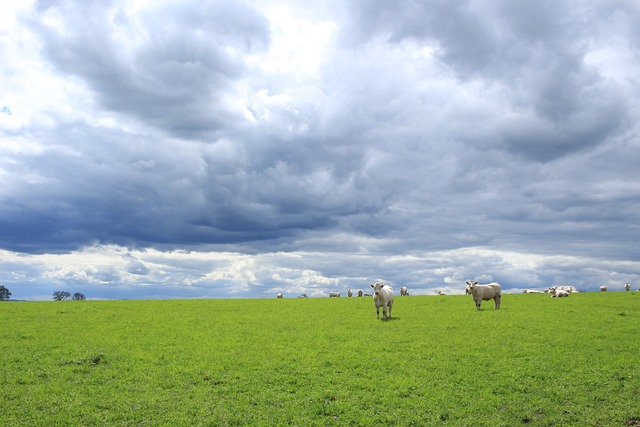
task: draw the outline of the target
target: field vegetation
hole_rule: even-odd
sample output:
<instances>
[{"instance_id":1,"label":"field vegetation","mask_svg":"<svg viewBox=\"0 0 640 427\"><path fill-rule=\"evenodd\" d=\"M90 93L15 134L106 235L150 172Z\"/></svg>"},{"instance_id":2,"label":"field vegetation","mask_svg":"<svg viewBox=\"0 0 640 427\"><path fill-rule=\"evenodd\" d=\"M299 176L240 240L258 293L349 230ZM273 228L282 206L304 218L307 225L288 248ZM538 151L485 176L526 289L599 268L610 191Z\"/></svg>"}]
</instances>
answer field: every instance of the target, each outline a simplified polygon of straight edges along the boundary
<instances>
[{"instance_id":1,"label":"field vegetation","mask_svg":"<svg viewBox=\"0 0 640 427\"><path fill-rule=\"evenodd\" d=\"M567 298L553 299L546 295L504 295L501 310L493 310L491 301L478 312L469 296L397 297L391 321L376 320L372 298L125 301L83 301L0 303L0 426L91 425L138 426L191 425L214 426L243 425L354 426L385 425L519 426L640 426L640 293L576 293Z\"/></svg>"}]
</instances>

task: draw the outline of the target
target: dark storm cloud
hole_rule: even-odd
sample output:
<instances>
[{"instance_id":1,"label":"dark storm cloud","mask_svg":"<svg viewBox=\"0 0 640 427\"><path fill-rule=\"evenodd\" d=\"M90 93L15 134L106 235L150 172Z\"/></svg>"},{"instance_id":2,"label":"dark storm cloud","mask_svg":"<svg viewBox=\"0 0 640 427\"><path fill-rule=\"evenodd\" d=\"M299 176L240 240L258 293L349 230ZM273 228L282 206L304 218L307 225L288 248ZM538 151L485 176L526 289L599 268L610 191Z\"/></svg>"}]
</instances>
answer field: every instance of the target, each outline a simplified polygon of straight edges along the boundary
<instances>
[{"instance_id":1,"label":"dark storm cloud","mask_svg":"<svg viewBox=\"0 0 640 427\"><path fill-rule=\"evenodd\" d=\"M471 1L463 2L432 1L419 3L411 2L390 3L386 2L351 3L351 9L354 22L351 31L356 41L364 44L373 37L384 37L394 44L406 39L415 39L435 48L435 54L463 81L480 79L502 87L503 100L514 114L495 123L508 150L533 160L547 161L597 145L616 132L625 120L626 103L622 93L593 67L585 63L585 56L591 46L590 35L600 33L598 26L601 12L607 15L628 9L622 5L612 6L611 10L595 10L580 2L496 2L489 4Z\"/></svg>"},{"instance_id":2,"label":"dark storm cloud","mask_svg":"<svg viewBox=\"0 0 640 427\"><path fill-rule=\"evenodd\" d=\"M104 107L115 112L132 115L149 124L179 136L191 137L210 133L233 124L239 117L224 105L224 96L229 96L230 83L246 71L242 58L246 54L264 49L270 42L266 19L240 2L197 2L161 5L135 17L128 16L124 8L106 2L101 4L69 2L52 4L47 2L41 5L33 26L41 35L45 50L52 62L63 72L80 77L91 87ZM55 25L48 25L47 16L55 21Z\"/></svg>"},{"instance_id":3,"label":"dark storm cloud","mask_svg":"<svg viewBox=\"0 0 640 427\"><path fill-rule=\"evenodd\" d=\"M277 239L301 230L321 229L335 224L335 218L368 209L380 209L379 202L371 201L366 193L352 194L352 188L365 178L341 170L340 153L331 154L331 148L313 148L314 141L301 141L281 152L276 145L247 157L241 152L251 147L222 141L204 144L176 140L158 145L156 141L134 135L77 124L46 135L48 148L23 160L37 166L37 178L14 186L0 215L0 222L8 232L2 235L3 247L35 253L44 250L69 250L96 242L135 246L162 245L166 246L228 243Z\"/></svg>"}]
</instances>

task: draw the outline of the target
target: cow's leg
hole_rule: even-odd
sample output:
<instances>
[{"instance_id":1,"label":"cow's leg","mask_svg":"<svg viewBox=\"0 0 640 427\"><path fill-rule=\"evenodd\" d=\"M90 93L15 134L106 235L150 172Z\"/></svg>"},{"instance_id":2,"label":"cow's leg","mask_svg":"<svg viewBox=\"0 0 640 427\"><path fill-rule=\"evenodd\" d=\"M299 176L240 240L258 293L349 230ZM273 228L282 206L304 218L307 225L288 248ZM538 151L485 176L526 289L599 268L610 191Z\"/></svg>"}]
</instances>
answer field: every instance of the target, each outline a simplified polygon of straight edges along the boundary
<instances>
[{"instance_id":1,"label":"cow's leg","mask_svg":"<svg viewBox=\"0 0 640 427\"><path fill-rule=\"evenodd\" d=\"M499 309L500 307L501 299L501 295L497 295L494 297L495 305L495 309Z\"/></svg>"},{"instance_id":2,"label":"cow's leg","mask_svg":"<svg viewBox=\"0 0 640 427\"><path fill-rule=\"evenodd\" d=\"M383 320L387 320L387 309L386 305L384 305L382 306L383 316Z\"/></svg>"},{"instance_id":3,"label":"cow's leg","mask_svg":"<svg viewBox=\"0 0 640 427\"><path fill-rule=\"evenodd\" d=\"M388 307L389 307L389 312L388 317L391 318L392 307L392 303L390 303Z\"/></svg>"},{"instance_id":4,"label":"cow's leg","mask_svg":"<svg viewBox=\"0 0 640 427\"><path fill-rule=\"evenodd\" d=\"M379 319L379 306L376 306L376 311L377 319Z\"/></svg>"},{"instance_id":5,"label":"cow's leg","mask_svg":"<svg viewBox=\"0 0 640 427\"><path fill-rule=\"evenodd\" d=\"M481 308L480 309L481 305L481 300L479 299L480 300L476 300L476 304L477 310L480 310Z\"/></svg>"}]
</instances>

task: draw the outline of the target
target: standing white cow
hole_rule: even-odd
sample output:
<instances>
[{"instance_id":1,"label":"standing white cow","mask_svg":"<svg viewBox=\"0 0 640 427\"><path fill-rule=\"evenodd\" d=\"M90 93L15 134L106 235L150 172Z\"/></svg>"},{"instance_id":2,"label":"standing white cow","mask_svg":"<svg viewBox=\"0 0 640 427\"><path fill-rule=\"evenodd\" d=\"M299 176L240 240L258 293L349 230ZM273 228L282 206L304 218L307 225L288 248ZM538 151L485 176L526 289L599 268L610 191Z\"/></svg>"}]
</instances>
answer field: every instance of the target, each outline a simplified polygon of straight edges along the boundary
<instances>
[{"instance_id":1,"label":"standing white cow","mask_svg":"<svg viewBox=\"0 0 640 427\"><path fill-rule=\"evenodd\" d=\"M283 294L282 293L278 293L276 296L276 298L283 298Z\"/></svg>"},{"instance_id":2,"label":"standing white cow","mask_svg":"<svg viewBox=\"0 0 640 427\"><path fill-rule=\"evenodd\" d=\"M607 292L608 290L607 286L606 285L602 285L601 287L600 285L600 292Z\"/></svg>"},{"instance_id":3,"label":"standing white cow","mask_svg":"<svg viewBox=\"0 0 640 427\"><path fill-rule=\"evenodd\" d=\"M409 294L407 287L403 286L400 289L400 295L403 296L408 296Z\"/></svg>"},{"instance_id":4,"label":"standing white cow","mask_svg":"<svg viewBox=\"0 0 640 427\"><path fill-rule=\"evenodd\" d=\"M359 297L363 297L363 292L360 288L360 290L358 290L357 295Z\"/></svg>"},{"instance_id":5,"label":"standing white cow","mask_svg":"<svg viewBox=\"0 0 640 427\"><path fill-rule=\"evenodd\" d=\"M624 287L625 291L630 291L630 282L629 284L628 282L624 284Z\"/></svg>"},{"instance_id":6,"label":"standing white cow","mask_svg":"<svg viewBox=\"0 0 640 427\"><path fill-rule=\"evenodd\" d=\"M465 295L471 295L471 286L467 285L465 288Z\"/></svg>"},{"instance_id":7,"label":"standing white cow","mask_svg":"<svg viewBox=\"0 0 640 427\"><path fill-rule=\"evenodd\" d=\"M383 319L386 320L391 318L391 314L394 297L393 290L390 286L379 283L375 283L370 285L374 290L374 301L376 309L377 319L379 319L379 310L382 306L383 315ZM388 309L388 318L387 315L387 307Z\"/></svg>"},{"instance_id":8,"label":"standing white cow","mask_svg":"<svg viewBox=\"0 0 640 427\"><path fill-rule=\"evenodd\" d=\"M495 304L495 309L499 309L501 301L501 288L499 284L495 282L488 284L483 285L479 285L477 281L470 280L465 282L470 288L472 296L478 310L480 310L481 304L483 300L487 301L493 299Z\"/></svg>"},{"instance_id":9,"label":"standing white cow","mask_svg":"<svg viewBox=\"0 0 640 427\"><path fill-rule=\"evenodd\" d=\"M350 289L347 290L347 295L348 297L352 297L353 295L353 291Z\"/></svg>"}]
</instances>

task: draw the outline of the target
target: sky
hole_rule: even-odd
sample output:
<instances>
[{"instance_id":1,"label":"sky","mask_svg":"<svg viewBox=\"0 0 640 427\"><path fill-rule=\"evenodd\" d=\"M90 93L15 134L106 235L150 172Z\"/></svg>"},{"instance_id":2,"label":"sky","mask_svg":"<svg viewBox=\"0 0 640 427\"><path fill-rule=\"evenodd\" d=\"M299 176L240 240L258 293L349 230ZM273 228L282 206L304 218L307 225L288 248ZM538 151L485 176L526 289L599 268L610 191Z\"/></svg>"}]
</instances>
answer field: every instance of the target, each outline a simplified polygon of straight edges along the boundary
<instances>
[{"instance_id":1,"label":"sky","mask_svg":"<svg viewBox=\"0 0 640 427\"><path fill-rule=\"evenodd\" d=\"M51 300L53 291L82 292L89 299L270 298L276 295L326 297L331 290L367 289L374 280L420 295L464 293L465 280L498 281L506 293L561 284L592 292L604 283L614 292L630 281L633 290L640 286L640 4L636 0L412 1L365 0L310 2L301 0L227 1L124 1L4 1L0 3L0 281L12 292L12 299Z\"/></svg>"}]
</instances>

